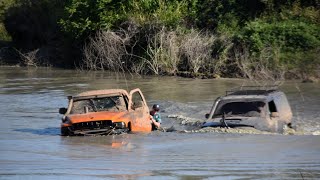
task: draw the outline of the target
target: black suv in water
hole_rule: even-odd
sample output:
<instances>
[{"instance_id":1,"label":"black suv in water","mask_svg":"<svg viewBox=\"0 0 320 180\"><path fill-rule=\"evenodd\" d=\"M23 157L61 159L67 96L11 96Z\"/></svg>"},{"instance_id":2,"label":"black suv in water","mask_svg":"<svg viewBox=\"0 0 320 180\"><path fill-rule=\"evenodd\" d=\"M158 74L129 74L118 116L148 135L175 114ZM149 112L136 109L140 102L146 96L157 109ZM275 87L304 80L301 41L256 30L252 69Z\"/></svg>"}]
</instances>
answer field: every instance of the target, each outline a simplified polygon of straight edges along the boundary
<instances>
[{"instance_id":1,"label":"black suv in water","mask_svg":"<svg viewBox=\"0 0 320 180\"><path fill-rule=\"evenodd\" d=\"M291 127L292 112L289 104L285 94L279 90L274 86L263 87L251 86L244 86L233 90L227 91L225 96L218 97L213 105L209 114L206 114L206 118L211 121L208 121L201 126L204 127L240 127L242 126L253 127L259 130L267 131L276 132L282 131L283 125L287 125Z\"/></svg>"}]
</instances>

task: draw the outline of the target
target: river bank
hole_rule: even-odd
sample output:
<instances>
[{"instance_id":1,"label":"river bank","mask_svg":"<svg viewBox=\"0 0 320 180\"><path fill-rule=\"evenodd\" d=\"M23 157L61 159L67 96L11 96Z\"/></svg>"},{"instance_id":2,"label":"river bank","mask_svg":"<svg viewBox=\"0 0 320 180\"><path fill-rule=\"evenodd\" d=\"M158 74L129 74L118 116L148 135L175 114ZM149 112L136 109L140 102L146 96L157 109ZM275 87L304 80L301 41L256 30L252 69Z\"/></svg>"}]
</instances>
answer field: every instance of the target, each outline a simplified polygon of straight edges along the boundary
<instances>
[{"instance_id":1,"label":"river bank","mask_svg":"<svg viewBox=\"0 0 320 180\"><path fill-rule=\"evenodd\" d=\"M212 79L231 78L233 77L230 77L224 77L214 73L210 74L211 73L197 73L189 72L183 71L185 72L170 73L166 73L159 75L154 75L159 77L164 76L168 76L179 77L195 79ZM31 68L31 69L35 68L39 68L60 69L64 69L68 70L66 68L56 67L50 65L46 66L26 66L19 62L22 60L16 59L8 61L4 61L0 59L0 67L7 68L19 68L26 69ZM280 84L286 81L287 80L297 80L303 83L319 83L320 81L320 77L310 76L309 78L308 76L302 79L295 76L291 76L279 81ZM258 85L265 84L268 79L262 80L263 79L257 80L252 79L254 85L255 82L257 86ZM70 70L83 71L87 71L89 72L93 70L85 70L74 68L67 68ZM251 80L246 77L234 77L232 78L234 79L246 79ZM278 85L276 84L272 84L276 82L269 81L269 85ZM96 70L96 72L104 72L101 70ZM127 72L123 72L129 74L131 74Z\"/></svg>"}]
</instances>

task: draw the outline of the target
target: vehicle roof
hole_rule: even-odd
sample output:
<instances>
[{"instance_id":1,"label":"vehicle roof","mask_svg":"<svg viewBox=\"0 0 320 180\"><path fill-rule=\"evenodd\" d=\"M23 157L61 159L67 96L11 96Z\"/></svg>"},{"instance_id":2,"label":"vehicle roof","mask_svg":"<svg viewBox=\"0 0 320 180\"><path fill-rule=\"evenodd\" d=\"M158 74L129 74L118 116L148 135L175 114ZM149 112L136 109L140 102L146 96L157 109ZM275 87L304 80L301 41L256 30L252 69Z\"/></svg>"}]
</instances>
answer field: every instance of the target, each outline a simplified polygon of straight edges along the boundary
<instances>
[{"instance_id":1,"label":"vehicle roof","mask_svg":"<svg viewBox=\"0 0 320 180\"><path fill-rule=\"evenodd\" d=\"M267 99L267 96L263 95L230 95L226 96L223 96L219 98L222 100L241 100L243 101L247 99L248 101L248 99L252 100L250 99L255 100L262 100Z\"/></svg>"},{"instance_id":2,"label":"vehicle roof","mask_svg":"<svg viewBox=\"0 0 320 180\"><path fill-rule=\"evenodd\" d=\"M96 90L83 92L73 97L80 97L93 96L98 95L119 94L123 94L128 96L128 94L126 90L120 89L107 89L103 90Z\"/></svg>"},{"instance_id":3,"label":"vehicle roof","mask_svg":"<svg viewBox=\"0 0 320 180\"><path fill-rule=\"evenodd\" d=\"M282 92L276 89L250 89L246 88L244 89L236 90L226 91L226 95L219 98L226 100L230 99L267 99L268 97L275 96Z\"/></svg>"},{"instance_id":4,"label":"vehicle roof","mask_svg":"<svg viewBox=\"0 0 320 180\"><path fill-rule=\"evenodd\" d=\"M227 95L262 95L266 96L272 93L277 92L277 90L240 90L236 91L227 91Z\"/></svg>"}]
</instances>

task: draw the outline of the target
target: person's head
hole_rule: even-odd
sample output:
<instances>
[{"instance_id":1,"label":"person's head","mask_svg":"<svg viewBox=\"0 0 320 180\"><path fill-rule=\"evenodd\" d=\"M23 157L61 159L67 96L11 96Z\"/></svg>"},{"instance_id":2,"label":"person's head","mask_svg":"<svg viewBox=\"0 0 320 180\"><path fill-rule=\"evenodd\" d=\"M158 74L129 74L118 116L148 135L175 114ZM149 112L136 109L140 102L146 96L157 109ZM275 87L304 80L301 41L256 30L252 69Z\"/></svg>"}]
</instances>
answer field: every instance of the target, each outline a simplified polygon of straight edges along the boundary
<instances>
[{"instance_id":1,"label":"person's head","mask_svg":"<svg viewBox=\"0 0 320 180\"><path fill-rule=\"evenodd\" d=\"M160 106L158 104L154 104L152 108L154 112L155 110L157 113L160 109Z\"/></svg>"}]
</instances>

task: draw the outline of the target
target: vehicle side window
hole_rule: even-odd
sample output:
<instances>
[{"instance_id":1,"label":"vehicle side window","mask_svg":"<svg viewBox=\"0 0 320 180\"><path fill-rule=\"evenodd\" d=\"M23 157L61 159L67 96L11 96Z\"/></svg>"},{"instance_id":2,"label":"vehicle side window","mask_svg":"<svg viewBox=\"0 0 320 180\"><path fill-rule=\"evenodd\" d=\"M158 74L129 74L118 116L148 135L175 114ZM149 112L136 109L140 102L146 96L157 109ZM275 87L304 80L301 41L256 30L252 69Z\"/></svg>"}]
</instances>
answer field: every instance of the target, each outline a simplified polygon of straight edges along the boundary
<instances>
[{"instance_id":1,"label":"vehicle side window","mask_svg":"<svg viewBox=\"0 0 320 180\"><path fill-rule=\"evenodd\" d=\"M137 109L143 107L143 99L139 92L136 92L132 94L132 109Z\"/></svg>"},{"instance_id":2,"label":"vehicle side window","mask_svg":"<svg viewBox=\"0 0 320 180\"><path fill-rule=\"evenodd\" d=\"M270 113L274 112L278 112L275 104L273 100L269 102L268 103Z\"/></svg>"}]
</instances>

